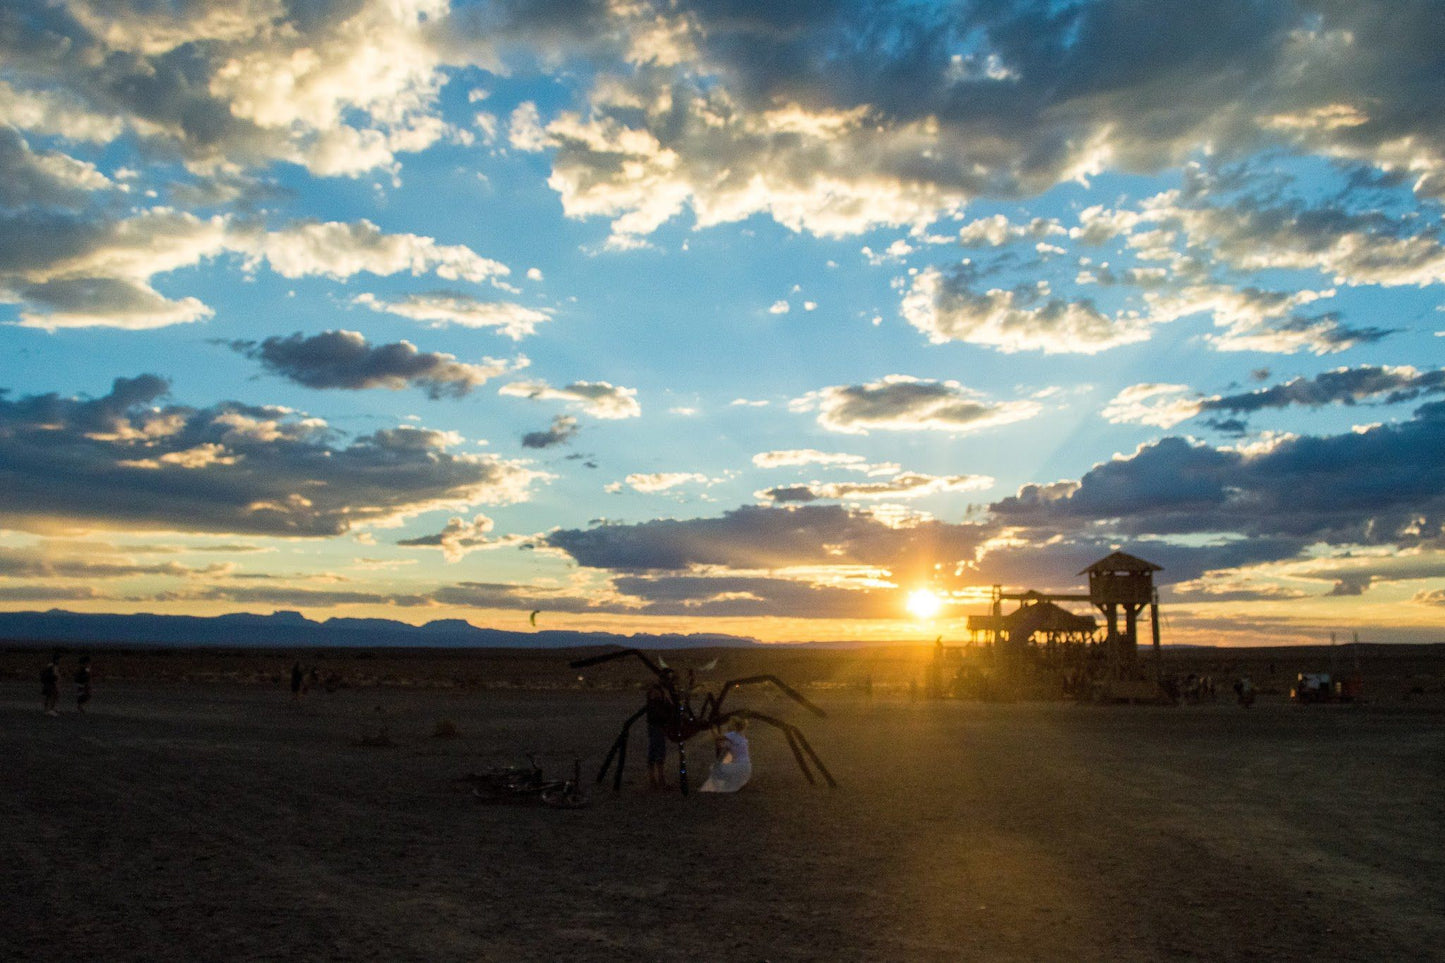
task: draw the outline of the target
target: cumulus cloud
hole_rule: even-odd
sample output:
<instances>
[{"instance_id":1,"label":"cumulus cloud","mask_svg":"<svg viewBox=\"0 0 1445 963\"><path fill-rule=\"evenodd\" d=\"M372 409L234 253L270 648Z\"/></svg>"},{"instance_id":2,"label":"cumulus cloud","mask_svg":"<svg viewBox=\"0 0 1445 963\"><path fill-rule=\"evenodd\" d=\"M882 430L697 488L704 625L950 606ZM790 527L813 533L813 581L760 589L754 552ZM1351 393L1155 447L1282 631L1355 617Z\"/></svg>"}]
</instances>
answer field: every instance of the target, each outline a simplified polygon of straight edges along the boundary
<instances>
[{"instance_id":1,"label":"cumulus cloud","mask_svg":"<svg viewBox=\"0 0 1445 963\"><path fill-rule=\"evenodd\" d=\"M984 345L1006 352L1031 351L1091 354L1149 338L1151 319L1137 314L1105 315L1089 300L1073 301L1041 295L1036 287L974 291L967 271L944 272L932 266L914 275L900 307L905 319L935 343L955 341Z\"/></svg>"},{"instance_id":2,"label":"cumulus cloud","mask_svg":"<svg viewBox=\"0 0 1445 963\"><path fill-rule=\"evenodd\" d=\"M624 419L641 415L641 407L635 398L637 390L613 385L607 382L574 382L564 387L552 387L543 381L509 383L498 390L500 395L538 400L554 400L568 403L599 419Z\"/></svg>"},{"instance_id":3,"label":"cumulus cloud","mask_svg":"<svg viewBox=\"0 0 1445 963\"><path fill-rule=\"evenodd\" d=\"M574 417L563 415L554 417L548 430L524 433L521 443L524 448L543 449L568 443L578 433L578 422Z\"/></svg>"},{"instance_id":4,"label":"cumulus cloud","mask_svg":"<svg viewBox=\"0 0 1445 963\"><path fill-rule=\"evenodd\" d=\"M746 17L711 5L687 4L647 14L679 41L670 56L632 61L634 69L597 80L584 109L528 119L526 144L553 151L553 182L569 215L610 217L616 234L645 234L687 208L704 225L763 213L794 229L835 236L883 224L918 224L977 197L1020 198L1109 168L1151 172L1179 163L1208 143L1213 156L1231 158L1265 145L1362 162L1412 178L1419 193L1437 197L1445 187L1445 135L1421 119L1417 106L1439 95L1433 73L1398 69L1400 63L1428 63L1443 30L1426 4L1383 19L1349 6L1263 6L1238 0L1205 21L1171 6L1147 10L1114 1L1068 7L1000 5L893 9L883 18L862 4L750 9ZM591 55L640 56L613 39L641 7L626 3L587 20L588 40L566 34Z\"/></svg>"},{"instance_id":5,"label":"cumulus cloud","mask_svg":"<svg viewBox=\"0 0 1445 963\"><path fill-rule=\"evenodd\" d=\"M308 336L301 334L269 337L260 342L239 340L228 343L231 348L257 361L273 373L311 388L357 390L379 388L398 390L408 387L421 387L430 398L463 397L492 378L514 371L526 364L488 358L478 365L458 362L453 355L420 351L408 341L374 346L359 332L339 330Z\"/></svg>"},{"instance_id":6,"label":"cumulus cloud","mask_svg":"<svg viewBox=\"0 0 1445 963\"><path fill-rule=\"evenodd\" d=\"M22 135L14 127L0 126L0 208L16 209L31 208L77 207L83 205L92 193L112 186L112 181L97 170L93 164L77 160L59 151L33 151Z\"/></svg>"},{"instance_id":7,"label":"cumulus cloud","mask_svg":"<svg viewBox=\"0 0 1445 963\"><path fill-rule=\"evenodd\" d=\"M387 301L369 293L358 295L353 301L375 311L388 313L434 326L454 325L471 328L493 328L515 341L535 333L537 325L552 319L549 311L503 301L484 301L460 292L439 291L412 295Z\"/></svg>"},{"instance_id":8,"label":"cumulus cloud","mask_svg":"<svg viewBox=\"0 0 1445 963\"><path fill-rule=\"evenodd\" d=\"M656 472L652 473L635 473L627 475L624 482L635 491L651 494L667 491L686 484L707 484L710 480L703 474L691 472Z\"/></svg>"},{"instance_id":9,"label":"cumulus cloud","mask_svg":"<svg viewBox=\"0 0 1445 963\"><path fill-rule=\"evenodd\" d=\"M0 525L30 531L117 528L311 537L339 535L362 525L392 524L419 512L483 503L500 505L527 499L531 487L548 476L499 458L448 451L459 441L454 435L415 427L384 429L346 441L325 422L282 408L224 402L205 408L158 404L169 385L155 375L116 379L109 394L91 400L46 394L0 399L0 481L8 495L0 509Z\"/></svg>"},{"instance_id":10,"label":"cumulus cloud","mask_svg":"<svg viewBox=\"0 0 1445 963\"><path fill-rule=\"evenodd\" d=\"M239 227L233 231L235 248L247 254L253 264L264 260L270 268L285 277L323 276L341 280L363 272L379 275L435 273L443 279L482 282L510 274L507 266L479 255L466 246L441 244L432 238L418 235L388 233L364 219L354 222L298 222L275 231L255 232Z\"/></svg>"},{"instance_id":11,"label":"cumulus cloud","mask_svg":"<svg viewBox=\"0 0 1445 963\"><path fill-rule=\"evenodd\" d=\"M141 2L72 0L62 5L20 0L1 48L7 67L5 97L24 109L20 117L48 131L90 140L110 140L123 130L141 139L150 152L180 157L195 171L219 170L231 165L262 165L278 160L301 164L320 175L356 175L371 169L394 170L398 153L421 149L455 133L439 118L438 101L447 57L435 31L448 12L446 0L364 0L296 6L269 0L248 0L223 7L201 3L161 9Z\"/></svg>"},{"instance_id":12,"label":"cumulus cloud","mask_svg":"<svg viewBox=\"0 0 1445 963\"><path fill-rule=\"evenodd\" d=\"M484 514L477 514L469 521L461 517L451 517L440 532L398 541L398 545L409 547L439 547L446 561L454 564L473 551L530 546L534 540L528 536L509 535L497 538L490 537L496 523Z\"/></svg>"},{"instance_id":13,"label":"cumulus cloud","mask_svg":"<svg viewBox=\"0 0 1445 963\"><path fill-rule=\"evenodd\" d=\"M1034 418L1042 408L1035 402L991 402L955 381L933 381L891 374L880 381L860 385L830 386L811 393L792 402L795 411L818 410L818 424L833 431L863 435L872 430L903 431L933 430L958 433L978 431Z\"/></svg>"},{"instance_id":14,"label":"cumulus cloud","mask_svg":"<svg viewBox=\"0 0 1445 963\"><path fill-rule=\"evenodd\" d=\"M1062 225L1053 219L1035 218L1024 224L1014 224L1004 215L996 214L989 217L972 221L959 230L957 242L966 247L998 247L1015 240L1028 239L1034 240L1069 233Z\"/></svg>"},{"instance_id":15,"label":"cumulus cloud","mask_svg":"<svg viewBox=\"0 0 1445 963\"><path fill-rule=\"evenodd\" d=\"M87 220L62 212L26 210L0 215L0 301L24 303L21 325L46 328L101 326L142 329L202 320L214 311L195 297L169 299L151 287L153 278L228 254L239 254L252 270L264 264L286 277L321 276L342 280L361 272L383 275L435 273L441 277L480 282L505 276L509 269L460 245L446 245L416 234L386 234L370 223L300 222L271 232L221 215L206 218L159 206L120 220Z\"/></svg>"}]
</instances>

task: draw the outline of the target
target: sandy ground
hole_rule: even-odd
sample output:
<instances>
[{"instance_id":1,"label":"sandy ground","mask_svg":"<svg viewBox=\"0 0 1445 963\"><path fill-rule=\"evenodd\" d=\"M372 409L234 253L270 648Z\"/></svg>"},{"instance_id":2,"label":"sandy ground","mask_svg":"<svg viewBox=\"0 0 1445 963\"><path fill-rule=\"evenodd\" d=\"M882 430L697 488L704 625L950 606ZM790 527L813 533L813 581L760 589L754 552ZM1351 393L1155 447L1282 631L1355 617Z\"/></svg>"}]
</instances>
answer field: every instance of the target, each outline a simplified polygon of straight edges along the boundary
<instances>
[{"instance_id":1,"label":"sandy ground","mask_svg":"<svg viewBox=\"0 0 1445 963\"><path fill-rule=\"evenodd\" d=\"M116 679L99 687L91 713L43 717L34 683L0 682L0 958L23 960L712 960L1444 960L1445 948L1445 712L1426 704L1297 707L1268 695L1248 712L1228 703L1174 708L912 702L900 693L813 692L831 714L820 721L761 691L739 703L798 721L842 784L834 791L807 785L777 733L754 729L755 781L736 796L653 794L642 789L640 730L623 791L599 790L587 810L485 805L455 787L455 776L538 752L549 771L566 772L577 754L591 776L624 717L641 704L638 692L355 689L309 695L300 706L275 685L152 683ZM395 745L360 747L354 740L384 724ZM455 722L461 738L433 738L439 720Z\"/></svg>"}]
</instances>

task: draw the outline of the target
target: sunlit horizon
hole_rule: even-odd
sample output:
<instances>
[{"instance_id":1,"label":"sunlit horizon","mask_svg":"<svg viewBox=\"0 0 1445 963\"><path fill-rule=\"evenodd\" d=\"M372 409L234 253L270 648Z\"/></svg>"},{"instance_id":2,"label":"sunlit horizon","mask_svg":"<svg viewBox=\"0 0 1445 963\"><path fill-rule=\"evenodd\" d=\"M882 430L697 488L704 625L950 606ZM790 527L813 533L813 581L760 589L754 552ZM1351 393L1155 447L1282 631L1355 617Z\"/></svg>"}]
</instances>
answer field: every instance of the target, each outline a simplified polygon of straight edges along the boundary
<instances>
[{"instance_id":1,"label":"sunlit horizon","mask_svg":"<svg viewBox=\"0 0 1445 963\"><path fill-rule=\"evenodd\" d=\"M482 628L728 634L770 641L961 639L991 590L1077 593L1084 567L1118 549L1157 563L1165 644L1322 644L1333 631L1381 642L1445 642L1445 458L1445 259L1445 135L1423 105L1440 101L1439 18L1423 7L1380 18L1368 8L1243 7L1212 19L1088 2L1057 11L1030 4L758 7L743 17L706 4L494 5L437 0L365 0L303 12L244 2L223 18L210 9L66 0L21 16L0 46L0 341L0 610L183 614L298 611L310 618L462 619Z\"/></svg>"}]
</instances>

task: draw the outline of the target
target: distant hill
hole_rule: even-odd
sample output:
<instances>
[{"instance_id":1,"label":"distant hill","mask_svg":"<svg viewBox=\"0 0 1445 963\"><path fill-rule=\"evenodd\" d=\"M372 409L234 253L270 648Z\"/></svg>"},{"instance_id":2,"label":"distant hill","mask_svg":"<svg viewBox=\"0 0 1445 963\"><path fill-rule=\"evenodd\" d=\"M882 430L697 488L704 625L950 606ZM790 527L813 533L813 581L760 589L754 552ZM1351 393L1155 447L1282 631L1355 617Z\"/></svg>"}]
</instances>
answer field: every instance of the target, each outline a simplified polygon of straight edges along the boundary
<instances>
[{"instance_id":1,"label":"distant hill","mask_svg":"<svg viewBox=\"0 0 1445 963\"><path fill-rule=\"evenodd\" d=\"M421 626L385 619L334 618L318 622L293 611L278 611L268 615L236 613L212 617L154 615L86 614L54 609L44 612L0 613L0 640L28 643L146 645L183 647L206 646L274 648L290 647L563 648L615 645L653 649L748 646L758 644L756 639L723 634L622 634L561 631L519 632L476 627L461 619L436 620Z\"/></svg>"}]
</instances>

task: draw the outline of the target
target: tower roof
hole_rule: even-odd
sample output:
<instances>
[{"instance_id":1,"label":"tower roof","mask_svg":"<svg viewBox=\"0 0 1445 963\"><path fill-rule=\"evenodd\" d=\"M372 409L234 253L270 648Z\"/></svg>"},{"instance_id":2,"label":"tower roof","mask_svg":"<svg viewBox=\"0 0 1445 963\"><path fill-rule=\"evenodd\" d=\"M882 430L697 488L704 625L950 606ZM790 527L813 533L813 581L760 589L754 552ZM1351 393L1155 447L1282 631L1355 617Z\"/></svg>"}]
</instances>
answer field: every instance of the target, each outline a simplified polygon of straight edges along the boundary
<instances>
[{"instance_id":1,"label":"tower roof","mask_svg":"<svg viewBox=\"0 0 1445 963\"><path fill-rule=\"evenodd\" d=\"M1123 552L1117 551L1089 566L1078 574L1095 574L1119 572L1144 572L1161 571L1163 567Z\"/></svg>"}]
</instances>

